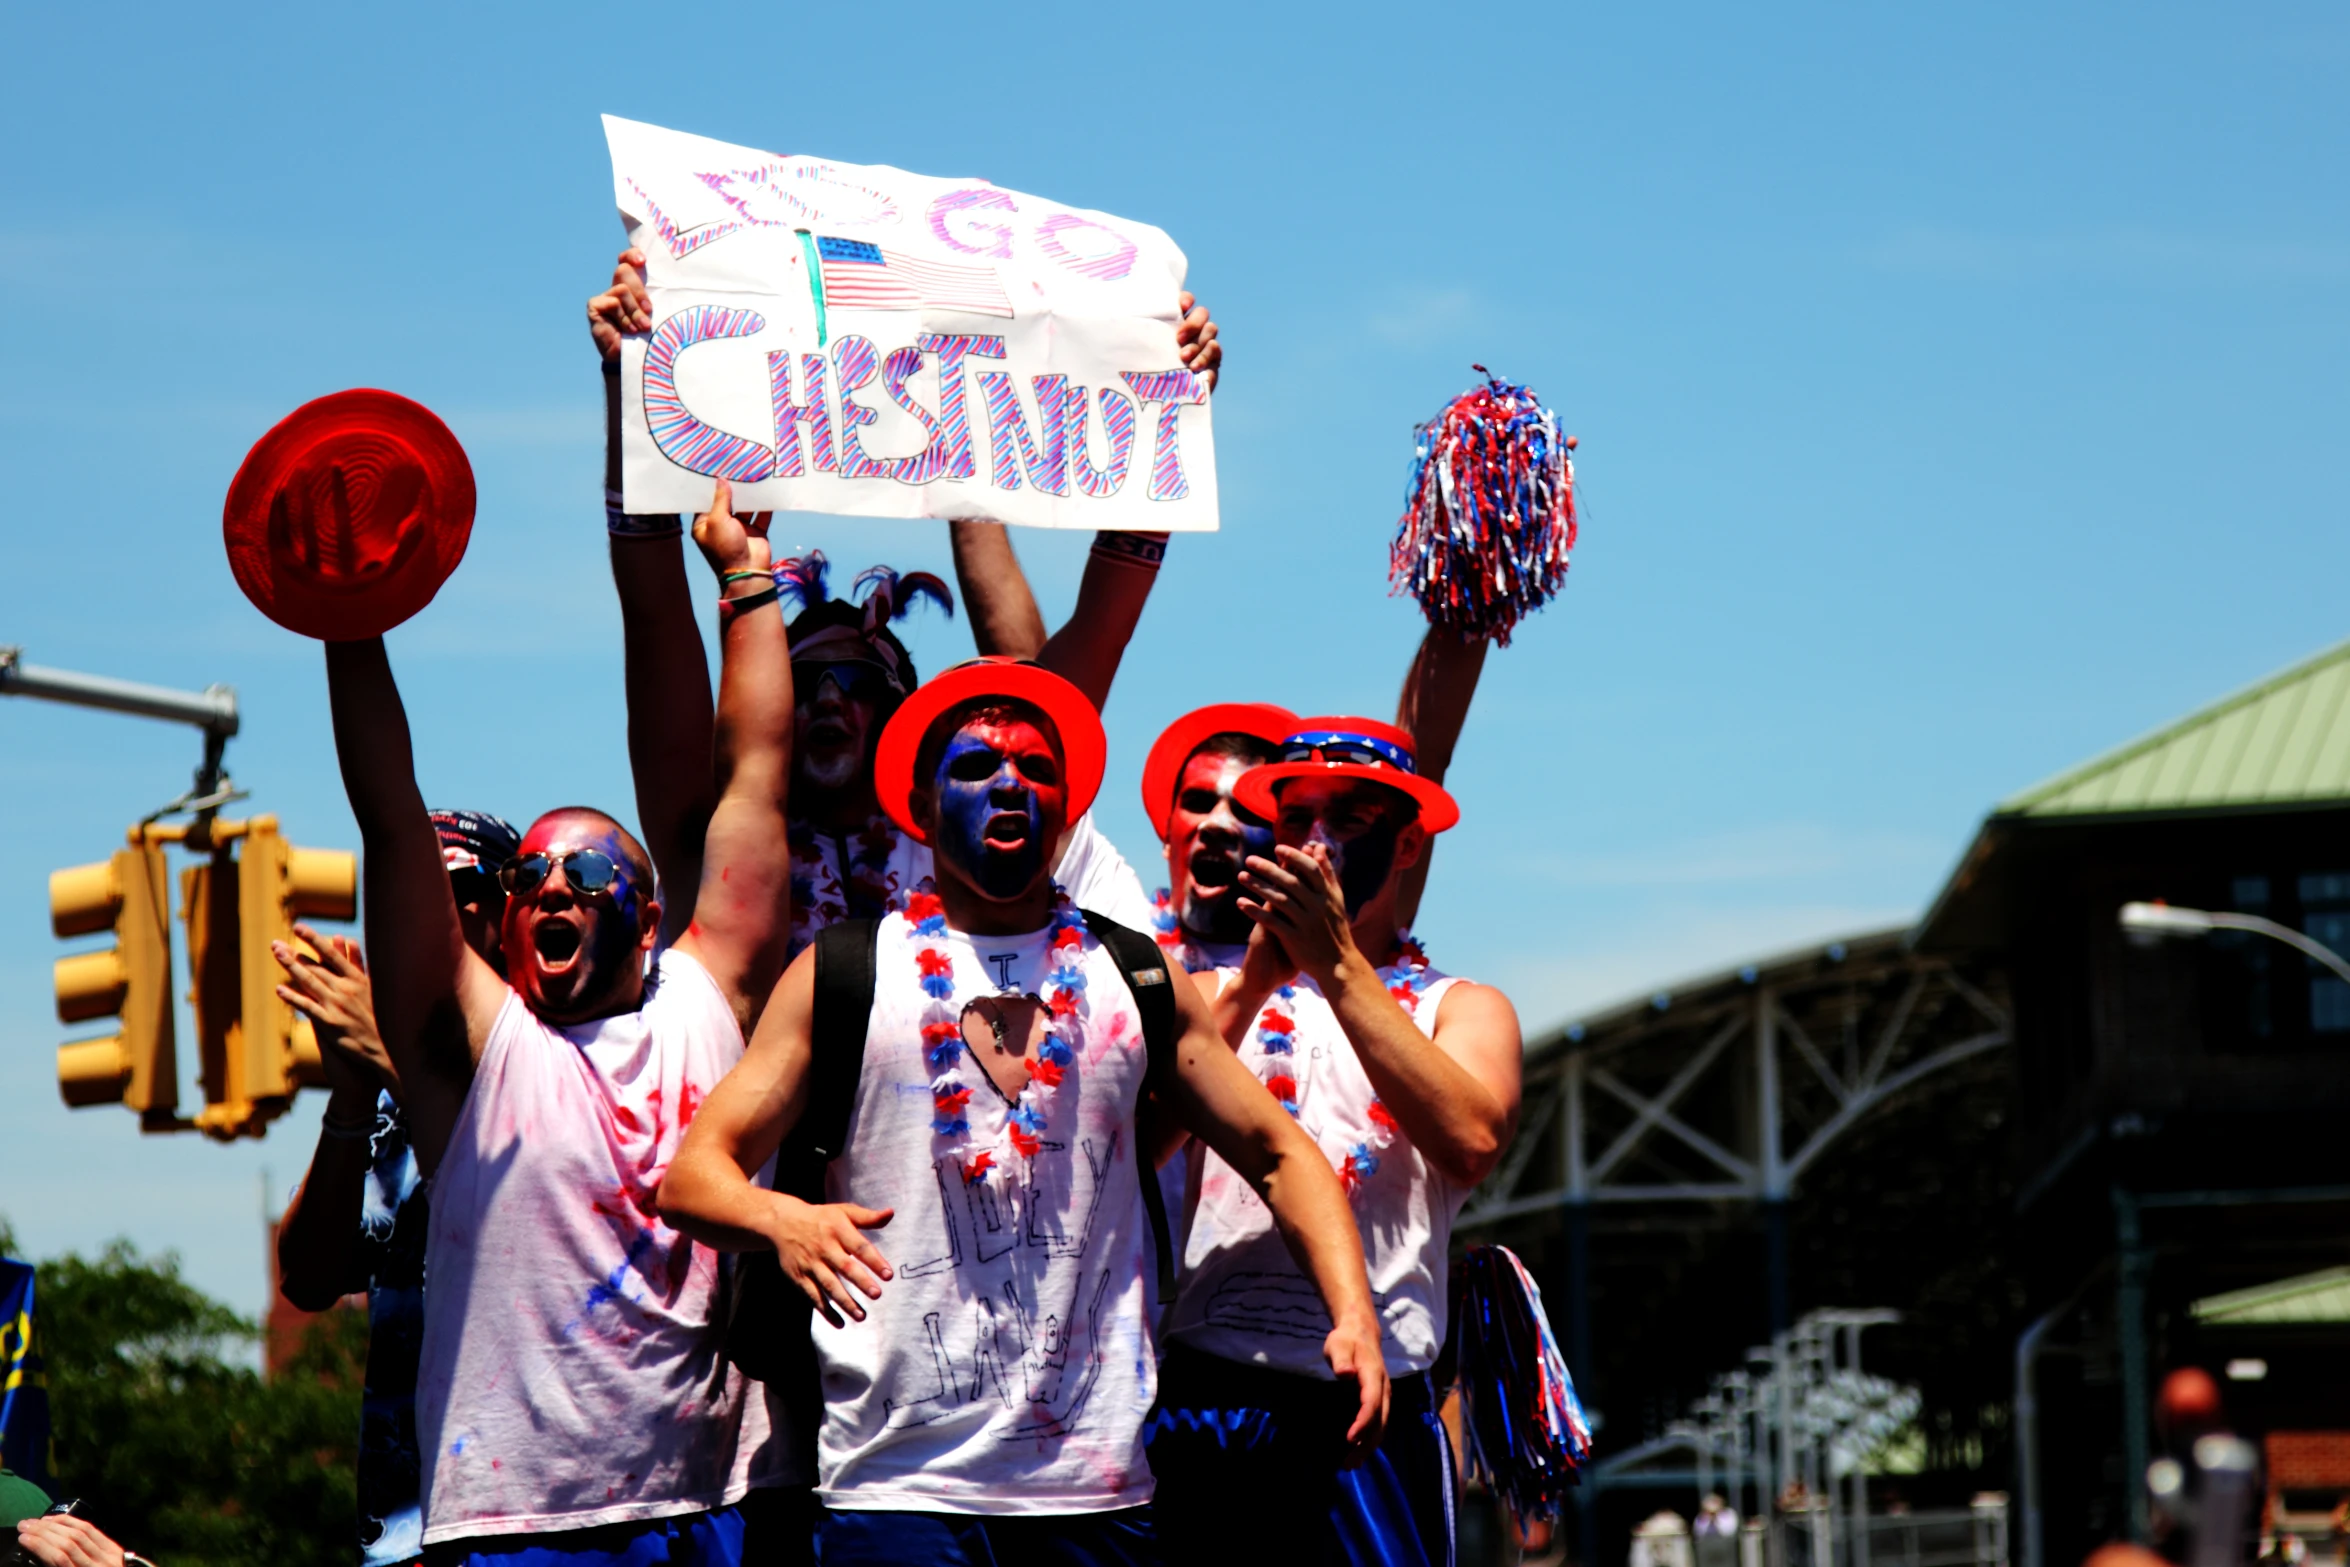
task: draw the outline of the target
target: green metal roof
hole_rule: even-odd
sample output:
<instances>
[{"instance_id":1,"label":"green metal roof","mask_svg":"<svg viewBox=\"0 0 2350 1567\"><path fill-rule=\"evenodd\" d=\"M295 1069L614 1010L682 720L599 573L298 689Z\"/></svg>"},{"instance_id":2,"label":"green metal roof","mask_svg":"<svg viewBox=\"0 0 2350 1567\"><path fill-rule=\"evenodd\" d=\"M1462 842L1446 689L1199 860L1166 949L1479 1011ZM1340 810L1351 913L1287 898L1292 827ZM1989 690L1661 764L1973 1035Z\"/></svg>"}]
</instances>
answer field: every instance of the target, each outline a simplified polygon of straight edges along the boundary
<instances>
[{"instance_id":1,"label":"green metal roof","mask_svg":"<svg viewBox=\"0 0 2350 1567\"><path fill-rule=\"evenodd\" d=\"M2350 1267L2337 1267L2264 1285L2208 1297L2191 1303L2192 1315L2204 1326L2222 1326L2350 1322Z\"/></svg>"},{"instance_id":2,"label":"green metal roof","mask_svg":"<svg viewBox=\"0 0 2350 1567\"><path fill-rule=\"evenodd\" d=\"M2050 817L2261 807L2306 801L2350 798L2350 641L1999 804L1995 816Z\"/></svg>"}]
</instances>

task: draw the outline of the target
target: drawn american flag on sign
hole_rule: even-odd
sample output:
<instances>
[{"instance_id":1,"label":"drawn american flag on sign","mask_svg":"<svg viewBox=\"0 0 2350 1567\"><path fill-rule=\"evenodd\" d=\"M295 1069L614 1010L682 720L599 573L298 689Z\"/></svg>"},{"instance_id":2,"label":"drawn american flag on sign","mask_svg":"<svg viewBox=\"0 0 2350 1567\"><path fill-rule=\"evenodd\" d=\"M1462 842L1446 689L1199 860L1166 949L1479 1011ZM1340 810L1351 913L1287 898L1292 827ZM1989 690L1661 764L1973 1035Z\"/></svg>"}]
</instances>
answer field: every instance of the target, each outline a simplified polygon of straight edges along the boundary
<instances>
[{"instance_id":1,"label":"drawn american flag on sign","mask_svg":"<svg viewBox=\"0 0 2350 1567\"><path fill-rule=\"evenodd\" d=\"M820 236L815 239L826 307L908 310L934 308L1012 317L1013 309L994 267L934 261L889 253L871 242Z\"/></svg>"}]
</instances>

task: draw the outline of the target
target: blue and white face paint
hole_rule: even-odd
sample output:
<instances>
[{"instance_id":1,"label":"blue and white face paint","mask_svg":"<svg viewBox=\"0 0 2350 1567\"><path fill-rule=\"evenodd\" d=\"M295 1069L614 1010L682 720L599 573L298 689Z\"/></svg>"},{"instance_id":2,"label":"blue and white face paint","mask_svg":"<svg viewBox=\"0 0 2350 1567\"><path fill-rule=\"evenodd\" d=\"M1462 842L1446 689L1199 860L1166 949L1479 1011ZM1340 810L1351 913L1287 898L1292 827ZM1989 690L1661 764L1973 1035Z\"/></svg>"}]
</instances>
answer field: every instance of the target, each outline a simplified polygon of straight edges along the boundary
<instances>
[{"instance_id":1,"label":"blue and white face paint","mask_svg":"<svg viewBox=\"0 0 2350 1567\"><path fill-rule=\"evenodd\" d=\"M1050 873L1050 857L1066 826L1066 789L1060 753L1033 722L1014 718L999 722L976 720L962 726L946 744L932 782L935 804L932 849L987 899L1004 902L1025 895Z\"/></svg>"}]
</instances>

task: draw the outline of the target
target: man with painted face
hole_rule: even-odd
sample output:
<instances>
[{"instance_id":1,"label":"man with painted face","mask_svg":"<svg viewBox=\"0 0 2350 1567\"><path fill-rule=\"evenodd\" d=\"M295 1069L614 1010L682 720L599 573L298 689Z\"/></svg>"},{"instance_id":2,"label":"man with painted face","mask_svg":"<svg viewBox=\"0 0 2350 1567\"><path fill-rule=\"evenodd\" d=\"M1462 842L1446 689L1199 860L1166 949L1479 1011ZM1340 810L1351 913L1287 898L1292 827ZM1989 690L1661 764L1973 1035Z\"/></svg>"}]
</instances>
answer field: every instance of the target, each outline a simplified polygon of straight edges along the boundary
<instances>
[{"instance_id":1,"label":"man with painted face","mask_svg":"<svg viewBox=\"0 0 2350 1567\"><path fill-rule=\"evenodd\" d=\"M1140 1445L1156 1372L1145 1285L1153 1255L1138 1183L1136 1112L1152 1070L1135 996L1094 926L1047 874L1058 835L1099 789L1106 743L1091 701L1056 675L1007 660L976 660L933 679L893 716L876 753L880 800L901 828L933 846L938 888L878 922L863 1056L842 1151L827 1170L828 1205L810 1206L754 1180L807 1107L818 994L817 952L793 961L742 1062L710 1098L662 1186L662 1211L687 1232L730 1250L770 1249L830 1324L814 1328L827 1402L820 1440L818 1558L830 1567L852 1564L1139 1563L1160 1560L1144 1508L1153 1484ZM1311 1353L1348 1402L1338 1441L1365 1450L1378 1440L1386 1380L1352 1215L1333 1169L1218 1038L1204 990L1152 966L1133 983L1172 985L1179 1032L1156 1095L1262 1202L1285 1263L1324 1318Z\"/></svg>"},{"instance_id":2,"label":"man with painted face","mask_svg":"<svg viewBox=\"0 0 2350 1567\"><path fill-rule=\"evenodd\" d=\"M432 1206L417 1401L427 1561L489 1564L637 1562L737 1563L745 1547L745 1493L780 1480L788 1458L771 1438L765 1400L717 1357L709 1329L717 1258L659 1220L653 1195L695 1111L730 1066L783 965L786 852L781 803L789 763L791 679L764 541L730 513L724 482L693 536L721 584L716 766L721 787L700 846L701 879L690 924L665 950L651 863L635 839L605 812L574 806L539 817L502 869L504 976L466 945L434 831L416 791L407 719L380 638L326 646L337 750L366 855L365 896L377 1022L397 1077ZM567 735L585 720L558 714Z\"/></svg>"},{"instance_id":3,"label":"man with painted face","mask_svg":"<svg viewBox=\"0 0 2350 1567\"><path fill-rule=\"evenodd\" d=\"M1196 709L1172 722L1154 742L1142 769L1141 790L1146 813L1163 844L1168 883L1154 898L1154 933L1160 945L1189 972L1238 966L1254 925L1240 909L1239 879L1246 857L1272 852L1272 828L1236 802L1233 791L1246 770L1278 758L1280 742L1295 725L1297 715L1270 703L1222 703Z\"/></svg>"},{"instance_id":4,"label":"man with painted face","mask_svg":"<svg viewBox=\"0 0 2350 1567\"><path fill-rule=\"evenodd\" d=\"M1398 903L1432 836L1459 820L1452 797L1416 772L1410 736L1394 726L1359 718L1305 718L1283 741L1280 760L1244 771L1233 790L1238 805L1273 826L1274 847L1245 860L1237 908L1256 926L1238 965L1223 969L1213 1010L1222 1036L1340 1175L1363 1237L1395 1397L1384 1441L1362 1466L1341 1468L1343 1405L1309 1347L1320 1326L1315 1293L1292 1265L1261 1200L1216 1150L1202 1158L1182 1286L1167 1314L1168 1348L1149 1452L1159 1483L1159 1515L1172 1560L1201 1560L1223 1540L1215 1521L1245 1506L1260 1520L1269 1559L1439 1565L1450 1561L1453 1469L1429 1372L1446 1342L1449 1229L1466 1195L1490 1173L1512 1138L1519 1100L1520 1034L1515 1012L1501 992L1441 973L1403 933Z\"/></svg>"}]
</instances>

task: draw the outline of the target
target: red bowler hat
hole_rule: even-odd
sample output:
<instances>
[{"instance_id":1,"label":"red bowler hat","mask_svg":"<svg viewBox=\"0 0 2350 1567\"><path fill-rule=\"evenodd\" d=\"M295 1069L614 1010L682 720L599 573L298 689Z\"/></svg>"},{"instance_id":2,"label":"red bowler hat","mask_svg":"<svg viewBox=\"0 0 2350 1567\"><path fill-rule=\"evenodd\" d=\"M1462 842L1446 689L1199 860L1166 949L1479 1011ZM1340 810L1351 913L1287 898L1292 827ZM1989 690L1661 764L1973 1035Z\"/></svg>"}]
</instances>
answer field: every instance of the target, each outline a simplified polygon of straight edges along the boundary
<instances>
[{"instance_id":1,"label":"red bowler hat","mask_svg":"<svg viewBox=\"0 0 2350 1567\"><path fill-rule=\"evenodd\" d=\"M1411 797L1418 807L1420 825L1433 834L1457 825L1461 815L1457 802L1441 785L1417 775L1413 741L1406 731L1374 720L1345 716L1303 718L1281 741L1283 760L1250 769L1235 783L1235 799L1268 821L1277 817L1276 786L1299 777L1333 775L1363 779L1391 787Z\"/></svg>"},{"instance_id":2,"label":"red bowler hat","mask_svg":"<svg viewBox=\"0 0 2350 1567\"><path fill-rule=\"evenodd\" d=\"M907 697L888 721L877 744L874 765L875 795L894 824L918 841L928 843L926 832L910 815L917 753L933 722L953 708L990 698L1013 699L1038 709L1051 721L1061 740L1067 795L1067 818L1072 824L1089 809L1099 791L1106 765L1106 738L1097 709L1074 684L1032 663L997 654L973 659L936 674Z\"/></svg>"},{"instance_id":3,"label":"red bowler hat","mask_svg":"<svg viewBox=\"0 0 2350 1567\"><path fill-rule=\"evenodd\" d=\"M224 536L232 573L254 605L280 626L323 641L363 640L395 627L424 607L463 558L474 517L476 494L472 470L460 444L442 421L421 405L387 391L359 389L323 396L296 409L253 446L231 485L224 509Z\"/></svg>"},{"instance_id":4,"label":"red bowler hat","mask_svg":"<svg viewBox=\"0 0 2350 1567\"><path fill-rule=\"evenodd\" d=\"M1201 707L1179 717L1160 734L1148 754L1141 775L1141 789L1146 815L1163 842L1167 839L1177 786L1187 761L1200 745L1217 734L1237 733L1256 738L1277 751L1300 721L1289 709L1266 703L1221 703Z\"/></svg>"}]
</instances>

